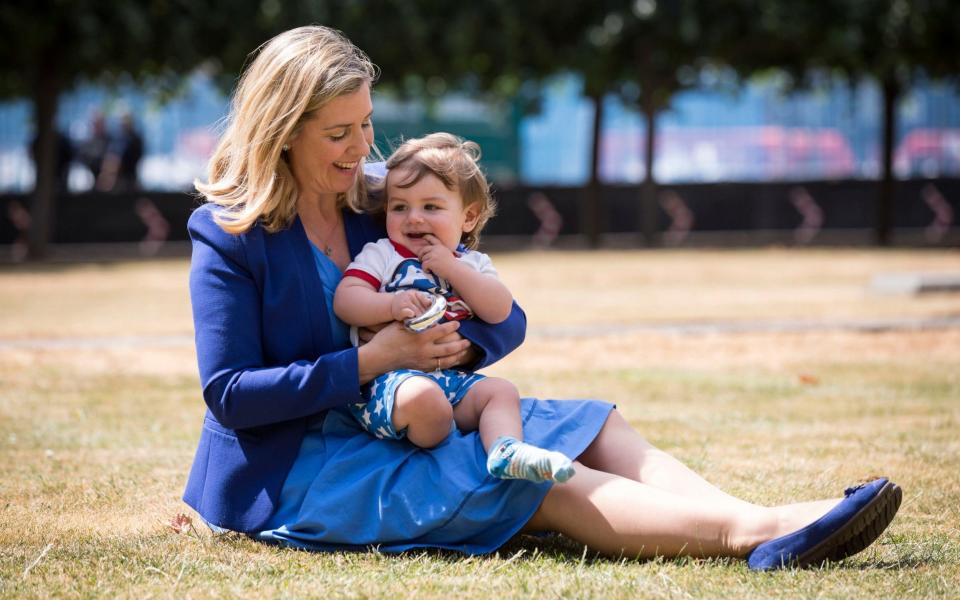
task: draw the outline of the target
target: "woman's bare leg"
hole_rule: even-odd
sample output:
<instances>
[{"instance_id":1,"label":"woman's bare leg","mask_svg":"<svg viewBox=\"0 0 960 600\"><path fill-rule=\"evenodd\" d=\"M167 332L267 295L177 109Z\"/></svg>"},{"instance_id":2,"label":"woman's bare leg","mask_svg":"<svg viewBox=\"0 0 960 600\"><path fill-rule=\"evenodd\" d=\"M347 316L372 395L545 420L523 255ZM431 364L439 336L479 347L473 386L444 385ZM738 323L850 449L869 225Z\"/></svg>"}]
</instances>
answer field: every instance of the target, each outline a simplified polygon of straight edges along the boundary
<instances>
[{"instance_id":1,"label":"woman's bare leg","mask_svg":"<svg viewBox=\"0 0 960 600\"><path fill-rule=\"evenodd\" d=\"M724 492L707 481L671 455L653 446L628 424L617 410L613 410L598 435L591 444L576 460L593 469L619 475L664 490L688 497L732 502L745 508L756 506Z\"/></svg>"},{"instance_id":2,"label":"woman's bare leg","mask_svg":"<svg viewBox=\"0 0 960 600\"><path fill-rule=\"evenodd\" d=\"M702 502L721 502L746 511L760 507L726 493L710 483L671 455L653 446L625 421L618 411L613 410L595 440L576 460L591 468L620 476L666 491ZM831 509L840 499L829 499L770 508L783 521L791 524L797 529L815 520Z\"/></svg>"},{"instance_id":3,"label":"woman's bare leg","mask_svg":"<svg viewBox=\"0 0 960 600\"><path fill-rule=\"evenodd\" d=\"M581 464L577 466L577 476L563 485L554 485L526 527L525 531L557 531L603 554L633 557L672 556L718 557L723 556L742 557L759 544L794 531L808 523L803 510L788 511L742 503L718 502L681 495L616 475L591 469Z\"/></svg>"},{"instance_id":4,"label":"woman's bare leg","mask_svg":"<svg viewBox=\"0 0 960 600\"><path fill-rule=\"evenodd\" d=\"M770 509L747 504L719 503L678 494L619 476L578 465L578 475L566 484L553 486L526 528L531 531L547 530L560 532L603 554L632 557L673 556L688 555L701 557L732 556L742 557L755 546L780 534L782 527L776 513Z\"/></svg>"}]
</instances>

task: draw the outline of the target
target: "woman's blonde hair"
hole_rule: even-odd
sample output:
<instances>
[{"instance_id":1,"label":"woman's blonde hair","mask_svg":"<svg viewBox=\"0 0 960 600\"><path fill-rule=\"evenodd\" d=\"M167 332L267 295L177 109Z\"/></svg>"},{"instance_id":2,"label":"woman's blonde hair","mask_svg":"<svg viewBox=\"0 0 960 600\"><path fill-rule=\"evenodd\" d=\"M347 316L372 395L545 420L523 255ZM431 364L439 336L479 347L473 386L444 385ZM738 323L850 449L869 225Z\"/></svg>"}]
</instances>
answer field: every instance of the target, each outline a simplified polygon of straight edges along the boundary
<instances>
[{"instance_id":1,"label":"woman's blonde hair","mask_svg":"<svg viewBox=\"0 0 960 600\"><path fill-rule=\"evenodd\" d=\"M440 132L405 141L386 161L388 171L386 185L397 168L408 174L403 183L393 183L402 188L410 188L426 175L435 175L449 190L456 190L462 198L464 208L479 203L479 216L475 227L469 232L464 233L461 242L466 248L475 249L479 246L480 232L496 210L496 204L491 194L488 182L479 165L481 153L479 145L449 133ZM385 209L386 194L384 193L376 210L381 211Z\"/></svg>"},{"instance_id":2,"label":"woman's blonde hair","mask_svg":"<svg viewBox=\"0 0 960 600\"><path fill-rule=\"evenodd\" d=\"M367 56L340 32L323 26L304 26L281 33L261 46L241 78L233 97L226 129L210 161L207 183L195 181L195 187L207 200L223 207L216 217L218 223L227 233L244 233L259 220L268 232L275 232L290 225L296 213L297 187L283 147L298 134L303 125L324 105L335 98L355 92L365 84L372 85L377 76L377 69ZM365 202L367 192L361 159L356 185L337 200L358 212Z\"/></svg>"}]
</instances>

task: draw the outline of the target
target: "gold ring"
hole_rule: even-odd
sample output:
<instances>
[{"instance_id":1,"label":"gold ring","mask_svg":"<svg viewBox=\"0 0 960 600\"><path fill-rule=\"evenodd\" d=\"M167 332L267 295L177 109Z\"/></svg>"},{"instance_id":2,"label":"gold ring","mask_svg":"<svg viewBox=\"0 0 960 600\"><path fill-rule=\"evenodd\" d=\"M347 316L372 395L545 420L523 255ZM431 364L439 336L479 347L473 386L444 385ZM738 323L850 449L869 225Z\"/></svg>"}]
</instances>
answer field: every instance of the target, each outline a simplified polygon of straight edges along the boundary
<instances>
[{"instance_id":1,"label":"gold ring","mask_svg":"<svg viewBox=\"0 0 960 600\"><path fill-rule=\"evenodd\" d=\"M441 362L439 358L437 358L437 365L436 370L439 371L441 370Z\"/></svg>"}]
</instances>

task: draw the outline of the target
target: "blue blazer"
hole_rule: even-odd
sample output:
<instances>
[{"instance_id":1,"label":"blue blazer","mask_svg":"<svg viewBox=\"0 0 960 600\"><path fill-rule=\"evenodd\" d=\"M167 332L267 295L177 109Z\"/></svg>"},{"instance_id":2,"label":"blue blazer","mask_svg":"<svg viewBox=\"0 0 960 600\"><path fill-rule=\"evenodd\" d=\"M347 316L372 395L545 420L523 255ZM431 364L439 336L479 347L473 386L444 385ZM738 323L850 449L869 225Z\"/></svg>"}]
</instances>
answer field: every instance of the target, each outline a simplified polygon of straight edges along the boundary
<instances>
[{"instance_id":1,"label":"blue blazer","mask_svg":"<svg viewBox=\"0 0 960 600\"><path fill-rule=\"evenodd\" d=\"M192 213L187 226L192 242L190 286L200 378L207 409L196 454L183 499L211 524L239 532L259 531L277 507L280 490L297 454L307 427L330 409L358 400L360 393L356 348L333 348L327 311L311 247L299 217L287 229L271 234L258 225L241 235L226 234L213 220L215 205L205 204ZM508 320L494 327L479 321L463 321L459 331L483 354L475 369L491 364L520 345L524 337L527 319L516 303ZM369 217L343 211L350 256L356 256L365 244L385 236L383 226Z\"/></svg>"}]
</instances>

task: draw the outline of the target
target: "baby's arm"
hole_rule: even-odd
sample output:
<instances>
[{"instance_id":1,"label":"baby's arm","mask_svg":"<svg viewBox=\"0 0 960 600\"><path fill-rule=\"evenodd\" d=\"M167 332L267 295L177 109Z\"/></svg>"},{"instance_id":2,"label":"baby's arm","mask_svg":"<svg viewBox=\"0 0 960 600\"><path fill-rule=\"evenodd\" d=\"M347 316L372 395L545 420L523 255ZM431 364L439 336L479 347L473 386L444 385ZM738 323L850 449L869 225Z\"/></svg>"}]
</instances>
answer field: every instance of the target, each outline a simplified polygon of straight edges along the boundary
<instances>
[{"instance_id":1,"label":"baby's arm","mask_svg":"<svg viewBox=\"0 0 960 600\"><path fill-rule=\"evenodd\" d=\"M345 276L336 289L334 299L334 311L340 319L349 324L359 327L367 327L395 320L402 320L419 315L424 309L427 302L422 293L411 290L395 293L379 292L367 282L357 277Z\"/></svg>"},{"instance_id":2,"label":"baby's arm","mask_svg":"<svg viewBox=\"0 0 960 600\"><path fill-rule=\"evenodd\" d=\"M421 253L420 259L425 268L446 279L479 319L491 324L497 324L507 319L511 312L513 301L512 295L508 288L494 275L482 273L455 257L449 249L439 244L431 242L432 245ZM429 236L428 241L436 238Z\"/></svg>"}]
</instances>

